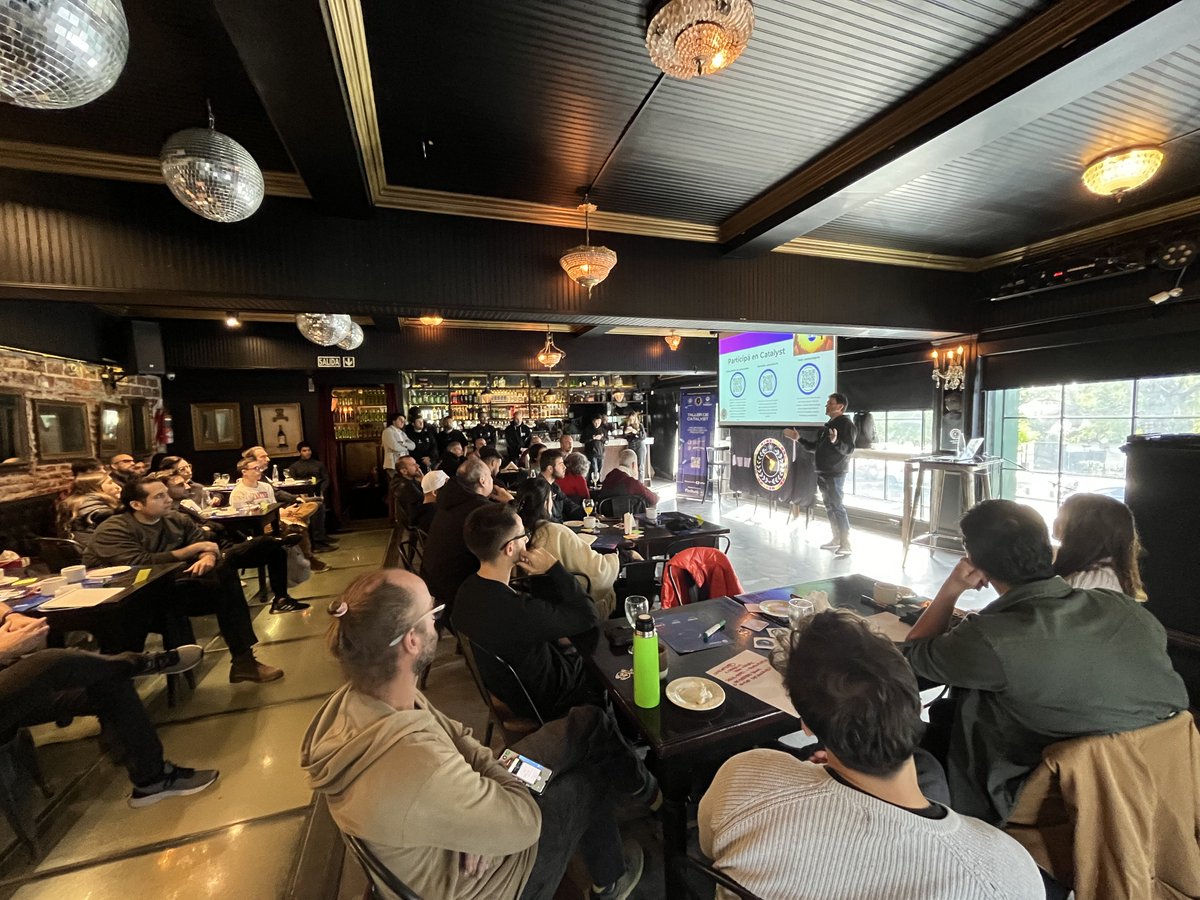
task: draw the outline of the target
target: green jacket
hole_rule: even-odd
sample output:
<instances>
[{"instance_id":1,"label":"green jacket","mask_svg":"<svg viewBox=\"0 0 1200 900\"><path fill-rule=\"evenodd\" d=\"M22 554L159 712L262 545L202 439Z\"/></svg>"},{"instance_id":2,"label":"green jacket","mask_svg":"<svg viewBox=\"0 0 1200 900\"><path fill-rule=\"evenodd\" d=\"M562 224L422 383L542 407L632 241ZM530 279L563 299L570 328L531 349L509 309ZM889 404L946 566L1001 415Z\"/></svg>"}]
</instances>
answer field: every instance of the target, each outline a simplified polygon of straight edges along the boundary
<instances>
[{"instance_id":1,"label":"green jacket","mask_svg":"<svg viewBox=\"0 0 1200 900\"><path fill-rule=\"evenodd\" d=\"M1188 706L1186 689L1167 656L1165 628L1139 602L1112 590L1075 590L1059 577L1016 586L948 633L906 644L903 649L916 675L953 687L958 707L951 737L947 770L954 810L998 825L1008 817L1025 778L1040 762L1045 746L1077 736L1124 732L1151 725Z\"/></svg>"}]
</instances>

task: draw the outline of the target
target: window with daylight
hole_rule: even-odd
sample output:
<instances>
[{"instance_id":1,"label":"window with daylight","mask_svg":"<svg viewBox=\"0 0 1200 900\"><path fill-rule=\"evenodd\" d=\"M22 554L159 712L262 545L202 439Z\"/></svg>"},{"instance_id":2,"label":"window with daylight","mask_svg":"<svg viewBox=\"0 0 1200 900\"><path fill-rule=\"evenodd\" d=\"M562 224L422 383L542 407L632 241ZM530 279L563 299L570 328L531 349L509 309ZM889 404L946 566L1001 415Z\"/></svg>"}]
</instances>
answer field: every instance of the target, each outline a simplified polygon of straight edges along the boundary
<instances>
[{"instance_id":1,"label":"window with daylight","mask_svg":"<svg viewBox=\"0 0 1200 900\"><path fill-rule=\"evenodd\" d=\"M933 409L927 409L885 411L873 413L876 432L876 440L871 450L856 450L851 457L850 469L846 484L846 500L848 506L901 516L903 509L903 458L933 452ZM923 509L928 495L927 485L920 503Z\"/></svg>"}]
</instances>

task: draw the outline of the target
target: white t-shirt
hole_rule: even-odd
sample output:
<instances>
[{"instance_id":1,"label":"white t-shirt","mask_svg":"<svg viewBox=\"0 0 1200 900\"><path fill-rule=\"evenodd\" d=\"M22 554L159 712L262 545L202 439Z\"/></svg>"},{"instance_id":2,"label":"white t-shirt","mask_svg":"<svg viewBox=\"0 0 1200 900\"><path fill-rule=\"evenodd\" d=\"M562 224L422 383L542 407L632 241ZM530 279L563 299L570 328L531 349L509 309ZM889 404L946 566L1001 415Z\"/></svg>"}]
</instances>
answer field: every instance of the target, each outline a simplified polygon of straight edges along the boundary
<instances>
[{"instance_id":1,"label":"white t-shirt","mask_svg":"<svg viewBox=\"0 0 1200 900\"><path fill-rule=\"evenodd\" d=\"M1045 890L1035 862L1015 840L984 822L947 810L944 819L928 819L839 783L822 767L778 751L759 749L736 755L722 766L700 804L698 819L700 847L718 869L766 900L1043 900Z\"/></svg>"},{"instance_id":2,"label":"white t-shirt","mask_svg":"<svg viewBox=\"0 0 1200 900\"><path fill-rule=\"evenodd\" d=\"M265 481L261 480L253 487L246 485L244 481L239 480L231 492L230 505L235 508L265 501L272 503L276 502L273 487Z\"/></svg>"},{"instance_id":3,"label":"white t-shirt","mask_svg":"<svg viewBox=\"0 0 1200 900\"><path fill-rule=\"evenodd\" d=\"M1110 566L1102 564L1096 567L1073 573L1063 579L1071 586L1078 589L1106 589L1124 593L1124 590L1114 569ZM1144 602L1144 598L1135 598L1140 602Z\"/></svg>"}]
</instances>

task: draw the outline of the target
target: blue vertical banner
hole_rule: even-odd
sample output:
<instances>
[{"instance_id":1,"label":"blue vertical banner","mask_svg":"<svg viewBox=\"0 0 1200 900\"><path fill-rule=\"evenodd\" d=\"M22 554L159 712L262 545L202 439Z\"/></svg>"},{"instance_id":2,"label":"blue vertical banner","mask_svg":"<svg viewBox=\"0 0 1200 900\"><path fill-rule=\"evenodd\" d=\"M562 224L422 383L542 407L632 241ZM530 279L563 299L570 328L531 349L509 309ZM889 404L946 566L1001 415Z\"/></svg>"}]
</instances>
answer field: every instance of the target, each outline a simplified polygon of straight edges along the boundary
<instances>
[{"instance_id":1,"label":"blue vertical banner","mask_svg":"<svg viewBox=\"0 0 1200 900\"><path fill-rule=\"evenodd\" d=\"M717 394L715 390L693 390L683 389L680 395L679 460L677 475L677 498L703 499L708 476L707 450L713 443L717 406Z\"/></svg>"}]
</instances>

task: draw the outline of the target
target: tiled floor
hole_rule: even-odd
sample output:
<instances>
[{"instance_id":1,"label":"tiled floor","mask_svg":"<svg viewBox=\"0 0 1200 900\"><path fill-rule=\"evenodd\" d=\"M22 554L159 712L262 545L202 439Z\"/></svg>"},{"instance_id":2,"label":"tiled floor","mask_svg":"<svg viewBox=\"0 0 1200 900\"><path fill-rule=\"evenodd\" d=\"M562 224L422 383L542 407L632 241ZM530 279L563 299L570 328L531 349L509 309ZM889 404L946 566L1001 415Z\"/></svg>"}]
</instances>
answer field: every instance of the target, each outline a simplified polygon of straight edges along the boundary
<instances>
[{"instance_id":1,"label":"tiled floor","mask_svg":"<svg viewBox=\"0 0 1200 900\"><path fill-rule=\"evenodd\" d=\"M265 898L282 896L293 865L309 796L296 760L301 736L316 707L342 680L323 647L328 604L351 580L381 563L390 532L379 529L340 534L341 549L321 557L333 567L292 591L314 603L306 613L270 616L265 607L253 605L261 659L286 670L285 679L265 686L227 683L228 651L209 620L196 620L197 633L208 650L195 692L186 691L178 707L167 708L163 679L144 680L138 685L170 758L184 764L219 768L223 774L214 788L194 797L167 801L143 810L130 810L125 803L129 788L123 771L98 752L95 719L78 719L68 727L46 726L36 729L40 758L56 792L40 861L33 866L5 828L0 839L10 850L0 857L0 898L88 897L97 900L128 896L130 884L147 896L174 898L234 897ZM786 512L742 506L682 502L681 510L730 525L732 542L731 559L747 591L854 571L901 583L925 593L934 591L956 560L952 554L914 551L903 570L899 542L892 536L861 531L855 534L855 556L843 561L818 548L828 533L823 519L788 523ZM439 708L483 735L487 712L450 637L442 641L426 691ZM652 849L644 882L633 897L648 898L664 895L658 825L645 819L626 826ZM673 487L665 485L660 510L675 508ZM35 797L32 808L41 811L47 802ZM258 588L251 577L248 594Z\"/></svg>"}]
</instances>

